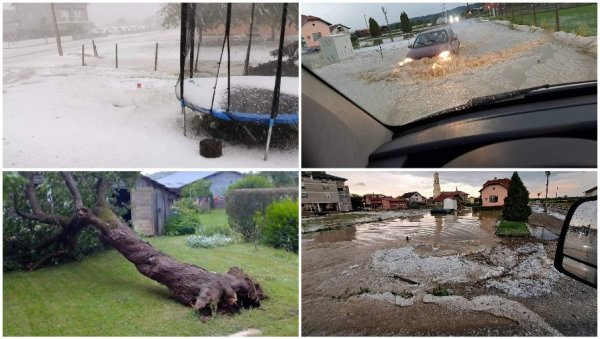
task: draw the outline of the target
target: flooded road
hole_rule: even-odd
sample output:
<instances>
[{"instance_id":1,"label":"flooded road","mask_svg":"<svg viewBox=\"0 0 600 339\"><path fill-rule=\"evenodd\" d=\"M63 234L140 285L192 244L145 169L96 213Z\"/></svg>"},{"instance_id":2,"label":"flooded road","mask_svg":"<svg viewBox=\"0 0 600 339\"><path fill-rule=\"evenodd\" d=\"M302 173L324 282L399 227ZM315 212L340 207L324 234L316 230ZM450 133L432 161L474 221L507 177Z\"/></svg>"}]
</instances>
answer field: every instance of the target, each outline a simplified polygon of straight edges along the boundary
<instances>
[{"instance_id":1,"label":"flooded road","mask_svg":"<svg viewBox=\"0 0 600 339\"><path fill-rule=\"evenodd\" d=\"M555 271L545 245L556 246L554 241L538 240L534 237L517 240L496 237L493 231L501 212L477 212L467 209L456 215L433 216L423 210L421 215L362 223L333 230L302 234L302 335L436 335L493 336L536 335L541 336L594 334L596 330L596 291L561 275Z\"/></svg>"},{"instance_id":2,"label":"flooded road","mask_svg":"<svg viewBox=\"0 0 600 339\"><path fill-rule=\"evenodd\" d=\"M470 209L464 209L457 214L441 215L432 215L425 211L423 215L416 215L401 219L387 220L356 225L340 229L321 232L315 235L312 239L316 242L336 242L351 241L360 246L364 246L390 243L401 246L406 243L415 244L426 244L436 248L463 250L484 246L491 246L499 241L494 235L494 227L500 216L500 211L488 211L474 212Z\"/></svg>"},{"instance_id":3,"label":"flooded road","mask_svg":"<svg viewBox=\"0 0 600 339\"><path fill-rule=\"evenodd\" d=\"M466 103L469 99L547 84L556 84L596 79L596 38L554 33L539 29L502 23L470 19L451 26L460 39L460 53L443 62L432 59L423 59L403 64L412 40L397 40L377 46L355 49L354 56L339 63L328 65L316 54L303 55L303 64L307 65L320 77L335 87L384 124L401 125L443 110Z\"/></svg>"}]
</instances>

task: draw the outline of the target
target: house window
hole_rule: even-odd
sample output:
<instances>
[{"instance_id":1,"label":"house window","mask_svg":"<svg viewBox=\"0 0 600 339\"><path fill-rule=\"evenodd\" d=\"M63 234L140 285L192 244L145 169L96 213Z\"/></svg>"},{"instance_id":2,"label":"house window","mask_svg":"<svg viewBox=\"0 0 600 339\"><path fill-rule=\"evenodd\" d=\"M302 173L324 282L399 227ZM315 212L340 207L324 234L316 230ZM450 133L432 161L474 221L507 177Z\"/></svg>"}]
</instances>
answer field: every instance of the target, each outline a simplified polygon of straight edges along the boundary
<instances>
[{"instance_id":1,"label":"house window","mask_svg":"<svg viewBox=\"0 0 600 339\"><path fill-rule=\"evenodd\" d=\"M489 202L493 203L497 203L498 201L498 196L492 195L489 198Z\"/></svg>"},{"instance_id":2,"label":"house window","mask_svg":"<svg viewBox=\"0 0 600 339\"><path fill-rule=\"evenodd\" d=\"M327 191L331 189L329 188L331 187L324 185L322 186L323 190L327 190Z\"/></svg>"},{"instance_id":3,"label":"house window","mask_svg":"<svg viewBox=\"0 0 600 339\"><path fill-rule=\"evenodd\" d=\"M306 193L302 193L301 196L303 198L308 198L308 194Z\"/></svg>"},{"instance_id":4,"label":"house window","mask_svg":"<svg viewBox=\"0 0 600 339\"><path fill-rule=\"evenodd\" d=\"M314 41L318 41L322 36L323 35L319 32L315 33L312 33L312 36Z\"/></svg>"}]
</instances>

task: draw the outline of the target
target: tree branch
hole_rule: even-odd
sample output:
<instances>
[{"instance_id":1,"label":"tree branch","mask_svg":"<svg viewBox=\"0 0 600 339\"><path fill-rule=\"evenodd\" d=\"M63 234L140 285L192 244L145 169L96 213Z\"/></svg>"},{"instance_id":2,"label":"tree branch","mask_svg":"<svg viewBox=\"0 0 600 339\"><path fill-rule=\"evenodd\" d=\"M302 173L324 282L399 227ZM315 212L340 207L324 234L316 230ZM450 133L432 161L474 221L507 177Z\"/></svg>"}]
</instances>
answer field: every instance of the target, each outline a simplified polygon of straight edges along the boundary
<instances>
[{"instance_id":1,"label":"tree branch","mask_svg":"<svg viewBox=\"0 0 600 339\"><path fill-rule=\"evenodd\" d=\"M102 177L99 180L97 190L96 206L105 206L106 204L106 198L110 184L110 183L106 178Z\"/></svg>"},{"instance_id":2,"label":"tree branch","mask_svg":"<svg viewBox=\"0 0 600 339\"><path fill-rule=\"evenodd\" d=\"M36 195L36 191L33 182L32 174L30 173L25 175L30 181L25 185L24 192L25 196L32 211L32 213L25 212L19 209L16 195L13 195L14 207L15 212L21 217L25 219L36 221L47 224L56 225L63 228L71 221L63 216L45 213L42 209L38 199Z\"/></svg>"},{"instance_id":3,"label":"tree branch","mask_svg":"<svg viewBox=\"0 0 600 339\"><path fill-rule=\"evenodd\" d=\"M76 210L78 212L84 208L80 192L74 179L71 172L60 172L61 175L70 193L73 198Z\"/></svg>"}]
</instances>

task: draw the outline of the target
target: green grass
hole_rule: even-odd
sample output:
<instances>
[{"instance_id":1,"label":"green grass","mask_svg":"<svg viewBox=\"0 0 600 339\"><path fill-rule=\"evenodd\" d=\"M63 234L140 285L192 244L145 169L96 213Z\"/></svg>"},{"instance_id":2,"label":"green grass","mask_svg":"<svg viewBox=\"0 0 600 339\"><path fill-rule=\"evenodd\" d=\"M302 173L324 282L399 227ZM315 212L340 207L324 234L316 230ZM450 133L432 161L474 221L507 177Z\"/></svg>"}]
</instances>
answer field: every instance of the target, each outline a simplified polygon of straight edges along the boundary
<instances>
[{"instance_id":1,"label":"green grass","mask_svg":"<svg viewBox=\"0 0 600 339\"><path fill-rule=\"evenodd\" d=\"M226 211L225 209L213 209L208 212L200 214L200 218L199 216L200 221L204 224L211 225L218 225L227 224L228 222Z\"/></svg>"},{"instance_id":2,"label":"green grass","mask_svg":"<svg viewBox=\"0 0 600 339\"><path fill-rule=\"evenodd\" d=\"M498 226L496 230L496 235L503 236L529 236L531 235L525 223L523 222L510 221L502 220Z\"/></svg>"},{"instance_id":3,"label":"green grass","mask_svg":"<svg viewBox=\"0 0 600 339\"><path fill-rule=\"evenodd\" d=\"M579 33L580 35L591 36L597 36L597 4L591 4L589 5L581 6L563 9L560 8L559 15L561 30L562 31L570 33ZM545 28L550 28L555 31L556 19L556 15L554 10L546 12L536 13L537 26ZM523 15L522 20L519 12L515 12L515 16L511 21L516 24L533 25L533 15ZM580 30L584 25L588 27L584 31ZM584 32L587 34L580 34Z\"/></svg>"},{"instance_id":4,"label":"green grass","mask_svg":"<svg viewBox=\"0 0 600 339\"><path fill-rule=\"evenodd\" d=\"M113 249L88 257L83 261L45 268L32 272L4 273L3 284L4 303L3 332L5 336L226 336L244 329L257 328L266 336L297 336L298 329L298 256L291 253L262 246L255 252L253 244L238 244L220 248L206 249L195 249L185 246L183 237L160 237L148 239L154 246L180 260L198 265L214 272L225 272L232 266L239 266L260 283L269 297L260 308L247 310L233 316L219 315L203 323L192 309L180 304L172 298L167 288L141 275L132 264Z\"/></svg>"}]
</instances>

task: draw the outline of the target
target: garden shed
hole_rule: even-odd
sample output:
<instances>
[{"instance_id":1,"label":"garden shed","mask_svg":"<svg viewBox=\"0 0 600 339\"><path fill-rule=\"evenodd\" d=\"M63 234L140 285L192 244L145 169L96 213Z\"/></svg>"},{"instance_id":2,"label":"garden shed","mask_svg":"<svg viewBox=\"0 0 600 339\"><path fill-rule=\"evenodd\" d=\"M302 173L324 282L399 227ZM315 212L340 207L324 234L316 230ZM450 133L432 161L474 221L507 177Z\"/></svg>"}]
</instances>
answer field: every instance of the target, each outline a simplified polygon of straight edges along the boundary
<instances>
[{"instance_id":1,"label":"garden shed","mask_svg":"<svg viewBox=\"0 0 600 339\"><path fill-rule=\"evenodd\" d=\"M134 230L146 236L160 235L164 234L166 221L171 213L173 202L177 199L178 195L175 191L160 183L146 176L141 175L137 180L135 187L132 191L131 198L131 214Z\"/></svg>"}]
</instances>

